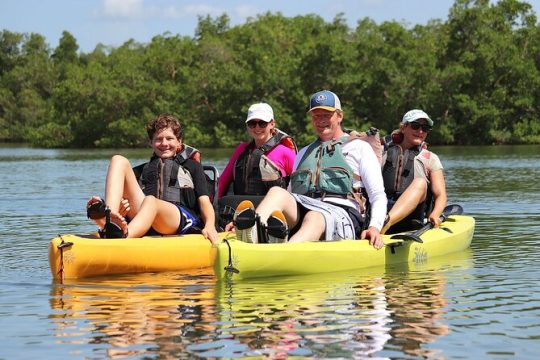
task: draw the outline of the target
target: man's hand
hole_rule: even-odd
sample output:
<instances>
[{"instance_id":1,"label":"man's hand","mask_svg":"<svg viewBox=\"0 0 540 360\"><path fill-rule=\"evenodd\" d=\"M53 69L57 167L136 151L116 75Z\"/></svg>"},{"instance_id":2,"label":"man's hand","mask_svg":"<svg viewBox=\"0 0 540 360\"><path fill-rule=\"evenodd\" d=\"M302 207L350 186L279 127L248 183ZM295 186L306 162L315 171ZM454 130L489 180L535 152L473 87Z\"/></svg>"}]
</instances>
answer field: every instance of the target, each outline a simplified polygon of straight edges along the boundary
<instances>
[{"instance_id":1,"label":"man's hand","mask_svg":"<svg viewBox=\"0 0 540 360\"><path fill-rule=\"evenodd\" d=\"M362 231L361 235L361 239L367 239L369 240L369 244L373 246L374 248L378 250L382 248L384 244L382 238L382 236L377 228L371 226L366 230Z\"/></svg>"}]
</instances>

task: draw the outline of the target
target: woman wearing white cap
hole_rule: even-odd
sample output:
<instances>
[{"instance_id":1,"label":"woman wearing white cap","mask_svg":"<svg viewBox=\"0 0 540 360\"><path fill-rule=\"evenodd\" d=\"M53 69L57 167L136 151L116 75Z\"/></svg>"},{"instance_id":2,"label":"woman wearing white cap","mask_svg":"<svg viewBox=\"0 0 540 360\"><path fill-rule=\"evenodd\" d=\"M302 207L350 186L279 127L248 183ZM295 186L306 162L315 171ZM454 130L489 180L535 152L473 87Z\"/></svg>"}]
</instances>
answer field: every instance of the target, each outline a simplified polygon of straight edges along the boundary
<instances>
[{"instance_id":1,"label":"woman wearing white cap","mask_svg":"<svg viewBox=\"0 0 540 360\"><path fill-rule=\"evenodd\" d=\"M433 125L433 121L423 110L415 109L407 112L403 117L398 130L393 133L383 158L383 177L389 210L381 233L394 232L410 229L414 220L422 220L427 216L428 220L437 227L442 222L439 218L446 205L447 199L443 167L437 155L427 150L425 140Z\"/></svg>"},{"instance_id":2,"label":"woman wearing white cap","mask_svg":"<svg viewBox=\"0 0 540 360\"><path fill-rule=\"evenodd\" d=\"M218 197L220 198L226 195L232 182L234 195L265 195L272 186L287 187L288 178L292 171L296 152L296 146L290 136L276 128L276 123L271 106L266 103L257 103L250 106L245 123L251 141L240 143L233 153L219 180L218 191Z\"/></svg>"}]
</instances>

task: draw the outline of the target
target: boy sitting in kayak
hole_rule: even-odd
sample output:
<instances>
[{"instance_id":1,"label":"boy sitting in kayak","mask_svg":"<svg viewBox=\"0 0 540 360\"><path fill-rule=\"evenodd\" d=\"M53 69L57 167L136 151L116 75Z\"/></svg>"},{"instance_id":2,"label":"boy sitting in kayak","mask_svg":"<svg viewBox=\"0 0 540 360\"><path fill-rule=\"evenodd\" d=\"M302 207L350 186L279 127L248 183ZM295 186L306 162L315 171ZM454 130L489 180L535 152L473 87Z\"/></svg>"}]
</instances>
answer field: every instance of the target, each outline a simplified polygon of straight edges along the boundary
<instances>
[{"instance_id":1,"label":"boy sitting in kayak","mask_svg":"<svg viewBox=\"0 0 540 360\"><path fill-rule=\"evenodd\" d=\"M269 242L285 242L290 234L289 242L299 242L325 240L356 239L354 238L368 239L371 245L378 249L383 245L380 233L386 212L386 200L379 162L374 152L368 143L357 138L352 138L344 132L341 126L344 116L338 96L326 89L311 95L309 112L318 140L301 149L295 159L294 171L291 177L290 192L280 187L271 188L256 210L249 201L243 202L239 205L233 217L238 239L249 242L257 242L260 233L266 237ZM351 196L360 188L364 188L371 203L371 217L368 227L364 230L365 217L360 213L359 205ZM257 222L261 224L262 230L257 228Z\"/></svg>"},{"instance_id":2,"label":"boy sitting in kayak","mask_svg":"<svg viewBox=\"0 0 540 360\"><path fill-rule=\"evenodd\" d=\"M87 217L94 219L101 229L99 232L101 237L110 238L128 237L133 238L144 236L151 229L163 235L182 234L190 232L197 228L202 228L201 233L209 240L215 244L219 239L215 226L215 216L214 209L210 200L203 169L200 163L186 156L186 148L183 144L183 126L173 115L162 114L148 124L147 129L150 144L153 150L153 155L150 161L136 168L136 173L127 158L116 154L112 157L108 170L105 189L105 200L94 195L87 203Z\"/></svg>"}]
</instances>

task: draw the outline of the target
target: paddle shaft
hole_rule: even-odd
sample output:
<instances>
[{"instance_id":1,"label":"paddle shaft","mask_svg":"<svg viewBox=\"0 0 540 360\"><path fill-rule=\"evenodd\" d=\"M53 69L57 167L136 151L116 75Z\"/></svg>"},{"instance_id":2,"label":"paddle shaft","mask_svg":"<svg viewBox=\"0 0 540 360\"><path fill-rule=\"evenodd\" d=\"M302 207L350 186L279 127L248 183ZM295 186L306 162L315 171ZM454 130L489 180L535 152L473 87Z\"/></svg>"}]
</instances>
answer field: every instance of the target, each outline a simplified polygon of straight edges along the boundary
<instances>
[{"instance_id":1,"label":"paddle shaft","mask_svg":"<svg viewBox=\"0 0 540 360\"><path fill-rule=\"evenodd\" d=\"M391 238L402 238L406 240L411 240L422 243L420 236L428 230L432 229L434 225L428 221L429 222L419 229L409 234L403 234L403 236L393 237ZM443 223L447 218L452 215L460 215L463 213L463 209L460 205L455 204L449 205L444 208L442 215L441 213L440 219Z\"/></svg>"}]
</instances>

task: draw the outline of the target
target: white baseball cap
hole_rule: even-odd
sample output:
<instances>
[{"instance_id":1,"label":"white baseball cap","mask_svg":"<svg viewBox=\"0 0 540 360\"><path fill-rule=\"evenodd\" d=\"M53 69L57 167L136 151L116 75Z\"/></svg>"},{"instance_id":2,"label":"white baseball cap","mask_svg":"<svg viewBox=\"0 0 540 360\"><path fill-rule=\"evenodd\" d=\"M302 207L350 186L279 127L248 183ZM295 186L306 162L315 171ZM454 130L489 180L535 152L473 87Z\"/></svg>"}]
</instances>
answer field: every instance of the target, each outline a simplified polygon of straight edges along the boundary
<instances>
[{"instance_id":1,"label":"white baseball cap","mask_svg":"<svg viewBox=\"0 0 540 360\"><path fill-rule=\"evenodd\" d=\"M249 107L247 116L246 123L253 119L258 119L267 122L271 122L274 118L272 107L266 103L256 103Z\"/></svg>"},{"instance_id":2,"label":"white baseball cap","mask_svg":"<svg viewBox=\"0 0 540 360\"><path fill-rule=\"evenodd\" d=\"M413 122L419 119L425 119L431 127L432 125L433 127L433 122L428 115L423 111L418 109L414 109L409 111L403 116L402 123L408 123Z\"/></svg>"}]
</instances>

